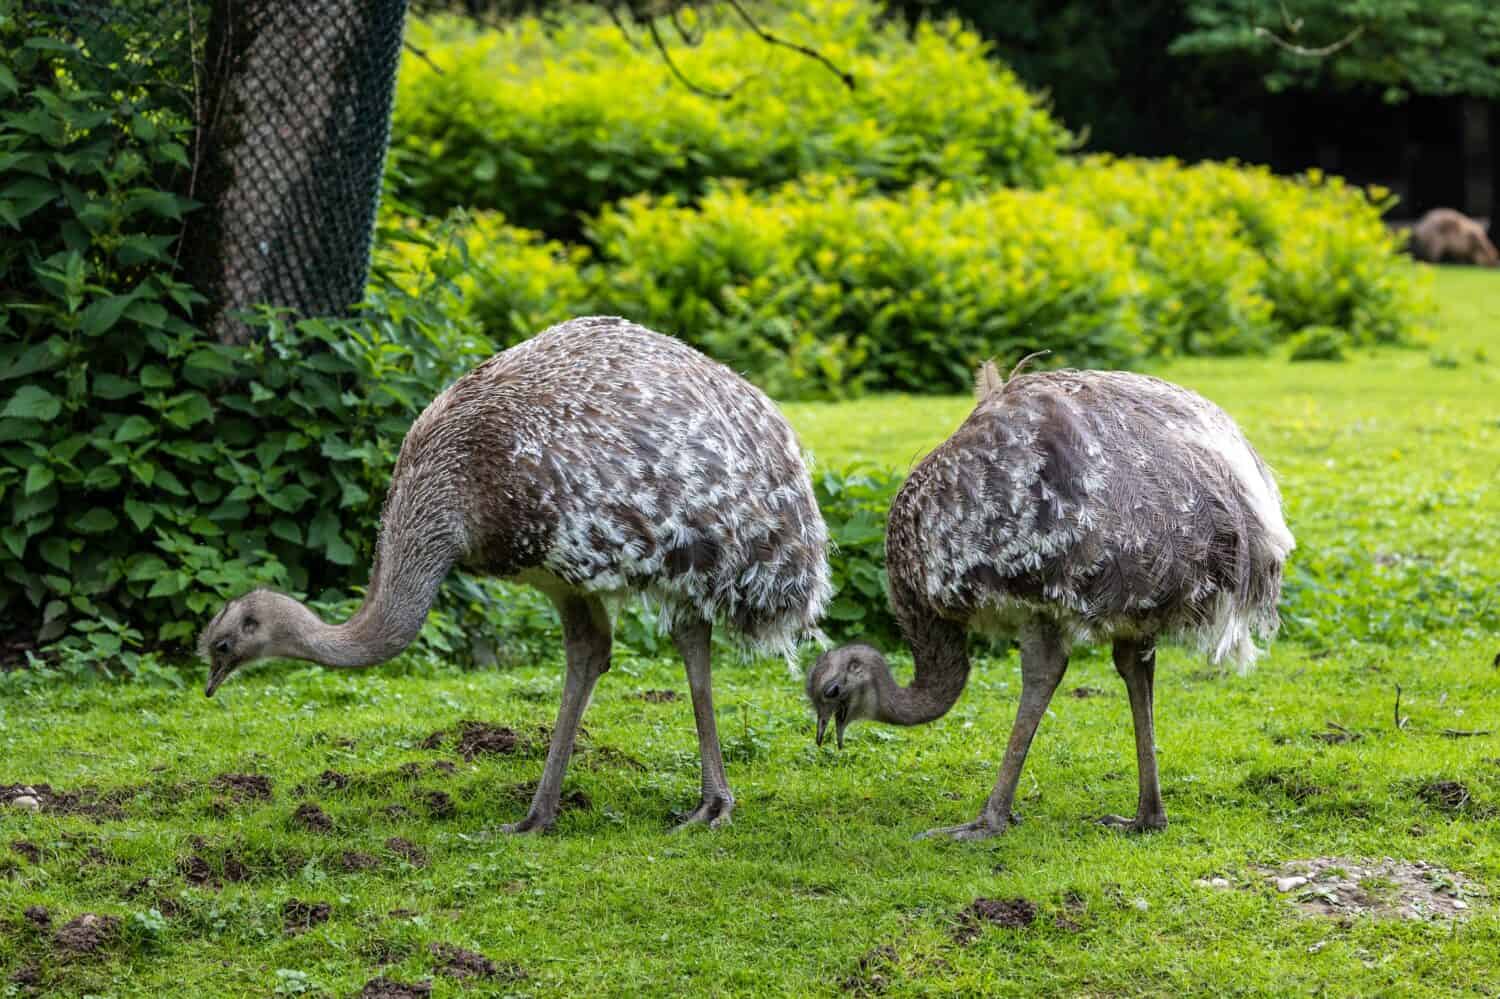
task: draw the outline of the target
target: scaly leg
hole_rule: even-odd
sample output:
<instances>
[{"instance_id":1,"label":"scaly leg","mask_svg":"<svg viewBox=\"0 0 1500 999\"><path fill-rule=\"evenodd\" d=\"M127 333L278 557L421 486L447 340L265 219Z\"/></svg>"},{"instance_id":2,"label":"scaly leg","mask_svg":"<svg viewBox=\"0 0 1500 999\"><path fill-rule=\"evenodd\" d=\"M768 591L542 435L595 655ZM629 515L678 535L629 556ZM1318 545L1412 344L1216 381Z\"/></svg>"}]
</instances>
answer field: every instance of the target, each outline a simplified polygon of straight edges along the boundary
<instances>
[{"instance_id":1,"label":"scaly leg","mask_svg":"<svg viewBox=\"0 0 1500 999\"><path fill-rule=\"evenodd\" d=\"M704 822L713 829L730 823L735 802L727 781L716 726L711 687L711 622L697 621L677 627L672 638L683 659L691 692L702 766L702 791L700 805L682 820L677 829Z\"/></svg>"},{"instance_id":2,"label":"scaly leg","mask_svg":"<svg viewBox=\"0 0 1500 999\"><path fill-rule=\"evenodd\" d=\"M502 832L519 833L548 830L558 815L562 784L581 720L597 680L610 667L611 631L607 613L599 601L592 597L567 596L555 598L562 622L567 663L567 673L559 712L540 781L526 817L519 822L502 826Z\"/></svg>"},{"instance_id":3,"label":"scaly leg","mask_svg":"<svg viewBox=\"0 0 1500 999\"><path fill-rule=\"evenodd\" d=\"M1160 792L1154 734L1154 688L1155 644L1153 638L1137 640L1116 640L1113 647L1114 662L1127 687L1132 711L1138 768L1139 793L1137 812L1133 820L1111 814L1100 818L1102 823L1133 832L1160 830L1166 828L1168 823Z\"/></svg>"},{"instance_id":4,"label":"scaly leg","mask_svg":"<svg viewBox=\"0 0 1500 999\"><path fill-rule=\"evenodd\" d=\"M1068 649L1060 634L1050 626L1029 631L1021 639L1022 690L1016 717L996 784L978 818L972 822L957 826L937 828L922 834L919 838L943 835L959 840L978 840L1001 834L1013 823L1019 821L1012 813L1012 805L1024 762L1037 728L1068 665Z\"/></svg>"}]
</instances>

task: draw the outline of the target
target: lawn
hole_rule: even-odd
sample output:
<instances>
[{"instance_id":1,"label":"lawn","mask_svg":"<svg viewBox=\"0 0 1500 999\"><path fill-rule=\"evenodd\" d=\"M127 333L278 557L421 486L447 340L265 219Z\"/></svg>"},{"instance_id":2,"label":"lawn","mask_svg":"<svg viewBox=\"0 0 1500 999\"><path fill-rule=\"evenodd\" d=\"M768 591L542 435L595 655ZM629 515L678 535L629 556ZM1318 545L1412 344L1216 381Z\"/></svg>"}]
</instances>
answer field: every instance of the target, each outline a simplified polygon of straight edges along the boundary
<instances>
[{"instance_id":1,"label":"lawn","mask_svg":"<svg viewBox=\"0 0 1500 999\"><path fill-rule=\"evenodd\" d=\"M981 660L958 707L934 725L906 730L854 726L844 752L816 748L798 684L779 663L721 662L714 687L738 811L729 829L669 834L670 814L697 801L697 749L680 666L620 649L596 696L566 787L572 803L550 836L506 838L496 828L523 815L562 684L558 662L466 675L399 664L355 675L279 666L234 679L210 702L194 688L95 685L42 689L0 702L0 785L36 784L41 811L0 806L0 989L56 995L355 995L372 978L432 985L432 995L761 993L782 994L1500 994L1500 914L1488 895L1500 888L1500 734L1454 735L1500 728L1500 610L1500 273L1443 271L1434 345L1328 364L1254 360L1176 362L1157 371L1222 403L1279 472L1299 549L1288 583L1288 634L1249 676L1224 676L1180 652L1165 651L1158 672L1158 737L1169 830L1125 838L1089 820L1133 807L1135 778L1127 698L1105 655L1080 651L1037 739L1017 798L1024 821L1003 838L976 845L912 840L924 828L971 819L991 786L1020 687L1015 657ZM1417 860L1460 873L1461 919L1326 918L1298 910L1317 884L1280 894L1263 871L1315 857ZM885 398L787 409L819 461L907 465L965 417L968 399ZM1012 926L961 915L978 898L1029 901L1002 907ZM1391 880L1372 874L1362 886L1371 899L1393 898ZM466 718L512 729L517 739L460 728ZM119 919L72 925L85 912ZM446 945L486 955L466 962Z\"/></svg>"}]
</instances>

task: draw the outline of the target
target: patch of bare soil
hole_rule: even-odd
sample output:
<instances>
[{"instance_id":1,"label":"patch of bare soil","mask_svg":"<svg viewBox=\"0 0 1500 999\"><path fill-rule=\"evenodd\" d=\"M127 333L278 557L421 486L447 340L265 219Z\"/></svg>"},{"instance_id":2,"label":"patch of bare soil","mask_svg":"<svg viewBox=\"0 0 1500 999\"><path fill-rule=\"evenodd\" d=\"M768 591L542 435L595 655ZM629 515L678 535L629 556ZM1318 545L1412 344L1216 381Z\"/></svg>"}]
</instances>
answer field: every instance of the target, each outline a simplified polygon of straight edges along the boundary
<instances>
[{"instance_id":1,"label":"patch of bare soil","mask_svg":"<svg viewBox=\"0 0 1500 999\"><path fill-rule=\"evenodd\" d=\"M1025 898L1003 899L977 898L959 914L958 922L952 934L955 941L966 946L978 937L987 923L1007 928L1025 928L1035 920L1038 910L1035 903Z\"/></svg>"},{"instance_id":2,"label":"patch of bare soil","mask_svg":"<svg viewBox=\"0 0 1500 999\"><path fill-rule=\"evenodd\" d=\"M1264 797L1273 792L1280 792L1295 803L1300 804L1313 797L1325 794L1327 789L1293 771L1273 771L1264 773L1253 774L1245 779L1243 787Z\"/></svg>"},{"instance_id":3,"label":"patch of bare soil","mask_svg":"<svg viewBox=\"0 0 1500 999\"><path fill-rule=\"evenodd\" d=\"M214 776L210 786L237 802L256 800L269 800L272 795L272 783L269 777L258 774L227 773Z\"/></svg>"},{"instance_id":4,"label":"patch of bare soil","mask_svg":"<svg viewBox=\"0 0 1500 999\"><path fill-rule=\"evenodd\" d=\"M1422 784L1417 791L1418 797L1427 804L1445 811L1456 812L1460 811L1473 802L1468 788L1462 783L1455 780L1439 780Z\"/></svg>"},{"instance_id":5,"label":"patch of bare soil","mask_svg":"<svg viewBox=\"0 0 1500 999\"><path fill-rule=\"evenodd\" d=\"M333 821L321 808L318 804L311 802L303 802L298 806L293 815L293 821L303 828L313 832L326 833L333 831Z\"/></svg>"},{"instance_id":6,"label":"patch of bare soil","mask_svg":"<svg viewBox=\"0 0 1500 999\"><path fill-rule=\"evenodd\" d=\"M328 768L319 777L318 782L320 786L333 790L341 790L349 785L349 777L342 773Z\"/></svg>"},{"instance_id":7,"label":"patch of bare soil","mask_svg":"<svg viewBox=\"0 0 1500 999\"><path fill-rule=\"evenodd\" d=\"M1102 696L1106 693L1103 689L1091 686L1079 686L1070 691L1070 696L1079 699L1084 699Z\"/></svg>"},{"instance_id":8,"label":"patch of bare soil","mask_svg":"<svg viewBox=\"0 0 1500 999\"><path fill-rule=\"evenodd\" d=\"M435 959L437 972L445 977L462 980L471 978L494 979L518 981L526 977L525 971L514 963L499 964L479 953L445 943L434 942L429 944L429 950Z\"/></svg>"},{"instance_id":9,"label":"patch of bare soil","mask_svg":"<svg viewBox=\"0 0 1500 999\"><path fill-rule=\"evenodd\" d=\"M665 689L654 689L641 692L640 697L645 701L649 703L669 703L679 700L679 695L677 691Z\"/></svg>"},{"instance_id":10,"label":"patch of bare soil","mask_svg":"<svg viewBox=\"0 0 1500 999\"><path fill-rule=\"evenodd\" d=\"M24 911L23 915L27 922L36 928L45 930L51 926L52 919L50 911L46 907L39 905L28 906Z\"/></svg>"},{"instance_id":11,"label":"patch of bare soil","mask_svg":"<svg viewBox=\"0 0 1500 999\"><path fill-rule=\"evenodd\" d=\"M1361 916L1383 919L1438 921L1464 918L1471 905L1469 899L1483 896L1483 889L1459 872L1422 861L1403 861L1387 858L1368 860L1332 857L1288 861L1278 868L1255 868L1279 893L1289 895L1301 912L1349 921Z\"/></svg>"},{"instance_id":12,"label":"patch of bare soil","mask_svg":"<svg viewBox=\"0 0 1500 999\"><path fill-rule=\"evenodd\" d=\"M116 916L87 913L74 918L56 930L52 939L58 951L70 956L83 956L97 953L118 938L122 925Z\"/></svg>"},{"instance_id":13,"label":"patch of bare soil","mask_svg":"<svg viewBox=\"0 0 1500 999\"><path fill-rule=\"evenodd\" d=\"M9 981L20 989L32 990L40 988L42 984L42 972L38 964L34 962L28 962L20 967L10 976Z\"/></svg>"},{"instance_id":14,"label":"patch of bare soil","mask_svg":"<svg viewBox=\"0 0 1500 999\"><path fill-rule=\"evenodd\" d=\"M372 854L361 851L345 851L340 855L339 862L343 870L350 872L369 870L377 868L381 862Z\"/></svg>"},{"instance_id":15,"label":"patch of bare soil","mask_svg":"<svg viewBox=\"0 0 1500 999\"><path fill-rule=\"evenodd\" d=\"M331 905L325 902L310 902L291 898L282 905L284 928L287 933L296 934L305 932L314 926L327 921L331 915Z\"/></svg>"},{"instance_id":16,"label":"patch of bare soil","mask_svg":"<svg viewBox=\"0 0 1500 999\"><path fill-rule=\"evenodd\" d=\"M479 755L492 754L507 754L515 752L519 740L517 734L511 728L474 721L463 721L460 726L460 731L456 749L466 761L471 761Z\"/></svg>"},{"instance_id":17,"label":"patch of bare soil","mask_svg":"<svg viewBox=\"0 0 1500 999\"><path fill-rule=\"evenodd\" d=\"M17 839L10 842L10 848L29 862L35 864L40 863L41 851L37 845L29 841Z\"/></svg>"},{"instance_id":18,"label":"patch of bare soil","mask_svg":"<svg viewBox=\"0 0 1500 999\"><path fill-rule=\"evenodd\" d=\"M424 867L427 862L427 855L419 846L402 837L391 837L384 842L386 848L404 859L415 867Z\"/></svg>"},{"instance_id":19,"label":"patch of bare soil","mask_svg":"<svg viewBox=\"0 0 1500 999\"><path fill-rule=\"evenodd\" d=\"M434 819L445 819L453 817L457 812L456 806L450 795L440 790L429 790L421 793L420 797L430 817Z\"/></svg>"},{"instance_id":20,"label":"patch of bare soil","mask_svg":"<svg viewBox=\"0 0 1500 999\"><path fill-rule=\"evenodd\" d=\"M450 775L456 772L456 767L451 761L443 760L432 762L430 769L439 772Z\"/></svg>"},{"instance_id":21,"label":"patch of bare soil","mask_svg":"<svg viewBox=\"0 0 1500 999\"><path fill-rule=\"evenodd\" d=\"M589 811L592 807L592 799L580 789L572 789L563 791L560 798L559 813L571 811ZM523 803L529 803L535 795L537 782L522 782L510 786L508 793L513 800Z\"/></svg>"},{"instance_id":22,"label":"patch of bare soil","mask_svg":"<svg viewBox=\"0 0 1500 999\"><path fill-rule=\"evenodd\" d=\"M196 886L217 888L221 886L220 875L224 881L241 882L249 880L252 872L247 864L232 850L225 850L219 858L218 872L201 853L209 851L209 844L201 837L194 837L194 845L196 852L178 861L178 868L187 882Z\"/></svg>"},{"instance_id":23,"label":"patch of bare soil","mask_svg":"<svg viewBox=\"0 0 1500 999\"><path fill-rule=\"evenodd\" d=\"M381 976L367 982L363 989L357 995L358 999L425 999L431 994L432 986L430 981L411 983L400 983Z\"/></svg>"},{"instance_id":24,"label":"patch of bare soil","mask_svg":"<svg viewBox=\"0 0 1500 999\"><path fill-rule=\"evenodd\" d=\"M135 797L139 788L122 788L104 791L93 788L83 788L73 791L56 789L45 783L0 785L0 806L11 807L15 809L65 815L82 815L96 820L120 818L124 815L122 805Z\"/></svg>"},{"instance_id":25,"label":"patch of bare soil","mask_svg":"<svg viewBox=\"0 0 1500 999\"><path fill-rule=\"evenodd\" d=\"M1087 900L1082 894L1076 891L1070 890L1063 897L1063 906L1065 911L1054 915L1053 920L1054 924L1058 929L1071 933L1081 932L1084 927L1080 920L1087 912Z\"/></svg>"},{"instance_id":26,"label":"patch of bare soil","mask_svg":"<svg viewBox=\"0 0 1500 999\"><path fill-rule=\"evenodd\" d=\"M857 995L874 995L883 994L889 986L898 958L893 946L885 944L868 951L859 958L856 971L841 981L840 986L844 991Z\"/></svg>"}]
</instances>

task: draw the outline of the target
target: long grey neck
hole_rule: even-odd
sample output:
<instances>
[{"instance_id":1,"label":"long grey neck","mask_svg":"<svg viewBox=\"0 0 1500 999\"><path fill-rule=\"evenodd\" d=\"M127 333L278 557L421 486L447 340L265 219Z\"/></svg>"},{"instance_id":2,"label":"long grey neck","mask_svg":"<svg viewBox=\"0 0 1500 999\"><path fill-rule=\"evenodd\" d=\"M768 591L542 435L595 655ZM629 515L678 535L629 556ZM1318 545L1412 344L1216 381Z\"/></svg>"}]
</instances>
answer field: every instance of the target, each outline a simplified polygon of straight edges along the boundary
<instances>
[{"instance_id":1,"label":"long grey neck","mask_svg":"<svg viewBox=\"0 0 1500 999\"><path fill-rule=\"evenodd\" d=\"M963 626L940 617L924 606L900 606L898 597L896 611L914 658L915 670L913 682L905 688L899 686L888 669L875 671L877 698L877 720L896 725L917 725L935 720L948 712L964 690L970 666L967 648L967 631Z\"/></svg>"},{"instance_id":2,"label":"long grey neck","mask_svg":"<svg viewBox=\"0 0 1500 999\"><path fill-rule=\"evenodd\" d=\"M404 650L418 635L443 581L460 554L459 545L437 524L425 531L390 523L390 507L378 546L365 602L345 623L328 625L304 607L305 619L291 632L289 655L334 667L364 667L386 662Z\"/></svg>"}]
</instances>

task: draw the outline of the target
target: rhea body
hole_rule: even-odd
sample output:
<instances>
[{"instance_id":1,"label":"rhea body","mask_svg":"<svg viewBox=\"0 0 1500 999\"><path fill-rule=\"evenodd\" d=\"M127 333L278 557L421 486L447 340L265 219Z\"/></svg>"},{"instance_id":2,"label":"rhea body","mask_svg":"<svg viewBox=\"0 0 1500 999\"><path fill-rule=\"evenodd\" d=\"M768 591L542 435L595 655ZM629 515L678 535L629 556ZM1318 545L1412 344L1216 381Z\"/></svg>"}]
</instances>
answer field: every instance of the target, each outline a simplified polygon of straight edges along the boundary
<instances>
[{"instance_id":1,"label":"rhea body","mask_svg":"<svg viewBox=\"0 0 1500 999\"><path fill-rule=\"evenodd\" d=\"M885 545L891 605L915 662L914 680L902 688L879 652L864 644L825 652L809 674L807 691L817 714L819 742L831 719L841 746L845 726L856 717L900 725L918 725L944 716L964 690L970 667L965 640L970 629L1019 642L1022 678L1020 702L994 790L974 823L930 831L972 840L1000 833L1010 824L1016 787L1032 738L1077 644L1108 641L1131 702L1139 775L1139 801L1134 818L1107 816L1104 821L1133 830L1164 828L1167 821L1159 790L1154 737L1154 653L1158 640L1177 640L1202 648L1212 660L1254 661L1257 639L1274 635L1283 564L1295 542L1283 519L1277 482L1230 417L1211 402L1183 388L1152 377L1108 371L1061 371L1020 375L1004 383L990 364L980 372L978 406L954 434L916 466L891 504Z\"/></svg>"},{"instance_id":2,"label":"rhea body","mask_svg":"<svg viewBox=\"0 0 1500 999\"><path fill-rule=\"evenodd\" d=\"M441 583L453 566L530 583L553 600L561 619L567 666L561 706L542 777L527 815L508 831L545 830L557 816L562 781L580 721L597 680L611 665L611 602L639 593L657 602L686 667L702 758L702 799L686 821L720 824L734 809L715 727L710 680L710 636L716 620L749 645L787 653L815 627L829 596L826 532L795 435L772 402L748 382L684 344L620 319L593 317L565 322L491 358L442 392L415 421L403 441L386 500L366 599L349 621L331 626L289 596L261 589L229 602L204 632L200 650L212 661L207 694L246 661L272 657L300 659L335 667L363 667L390 660L417 636Z\"/></svg>"}]
</instances>

